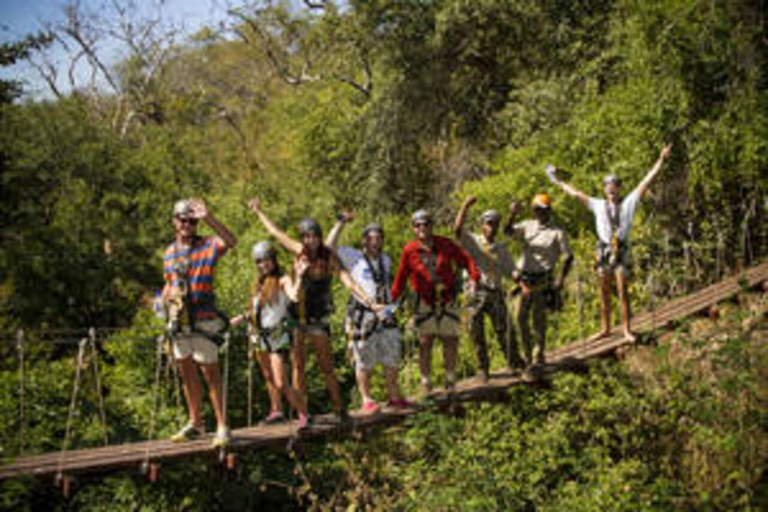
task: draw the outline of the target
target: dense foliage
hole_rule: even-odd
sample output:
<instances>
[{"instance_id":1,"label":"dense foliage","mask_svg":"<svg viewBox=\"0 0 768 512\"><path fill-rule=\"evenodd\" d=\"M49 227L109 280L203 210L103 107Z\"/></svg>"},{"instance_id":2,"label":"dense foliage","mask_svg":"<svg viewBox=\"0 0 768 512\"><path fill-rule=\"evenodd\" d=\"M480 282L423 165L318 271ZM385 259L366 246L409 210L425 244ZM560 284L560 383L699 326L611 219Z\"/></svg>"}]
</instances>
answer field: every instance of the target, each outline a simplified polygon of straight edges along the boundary
<instances>
[{"instance_id":1,"label":"dense foliage","mask_svg":"<svg viewBox=\"0 0 768 512\"><path fill-rule=\"evenodd\" d=\"M160 257L171 236L170 209L176 198L200 195L241 242L218 266L217 291L222 309L233 314L245 305L253 274L249 247L266 234L244 205L250 197L261 197L269 214L292 234L297 220L311 214L328 228L339 209L354 209L358 218L343 234L344 243L356 244L360 227L375 219L386 225L386 251L395 256L410 235L408 212L425 205L435 211L445 232L461 198L476 194L478 212L493 207L505 212L512 199L524 201L549 186L542 171L548 161L569 170L577 187L597 196L602 175L612 171L633 187L653 163L664 142L673 142L673 155L650 190L633 231L635 267L632 291L638 310L765 258L768 110L764 5L756 0L563 1L559 0L354 0L346 2L260 2L231 9L228 33L207 29L160 52L163 40L131 47L130 56L110 70L110 92L81 87L39 102L19 97L20 82L4 82L0 107L1 218L0 299L2 410L2 457L60 449L68 414L76 347L52 341L79 337L87 326L126 328L118 334L98 331L109 441L145 440L153 408L157 323L148 310L149 299L162 284ZM235 480L199 460L163 473L163 486L147 487L139 476L121 474L83 485L71 503L79 508L211 509L227 501L273 507L350 505L403 508L554 509L749 508L765 459L765 406L750 393L765 393L765 352L755 336L735 330L727 341L688 339L728 369L703 375L658 353L651 382L611 365L598 365L587 375L558 376L550 390L515 390L508 404L471 406L462 420L431 414L415 419L406 430L384 431L337 448L313 446L302 463L280 455L253 455ZM594 239L589 212L552 189L557 220L568 230L578 260L568 284L568 305L549 327L553 346L580 338L596 327L597 303L590 269ZM89 372L82 384L81 411L73 420L76 447L100 444L99 398ZM233 339L230 416L235 427L246 424L244 341L239 332ZM37 509L58 498L37 482L3 482L2 507ZM162 400L152 434L164 436L184 417L169 369L162 368ZM3 67L45 49L53 36L45 33L2 47ZM26 329L25 419L21 420L19 353L12 344L18 328ZM310 399L314 410L326 410L323 384L310 358ZM354 397L342 336L335 337L336 359L344 389ZM470 348L463 339L461 375L475 372ZM221 482L212 496L208 485L189 488L190 477ZM255 415L262 414L266 398L258 380ZM415 389L413 362L406 365L406 388ZM735 407L722 396L748 397ZM336 304L344 304L345 294L336 289ZM340 307L332 322L339 333Z\"/></svg>"}]
</instances>

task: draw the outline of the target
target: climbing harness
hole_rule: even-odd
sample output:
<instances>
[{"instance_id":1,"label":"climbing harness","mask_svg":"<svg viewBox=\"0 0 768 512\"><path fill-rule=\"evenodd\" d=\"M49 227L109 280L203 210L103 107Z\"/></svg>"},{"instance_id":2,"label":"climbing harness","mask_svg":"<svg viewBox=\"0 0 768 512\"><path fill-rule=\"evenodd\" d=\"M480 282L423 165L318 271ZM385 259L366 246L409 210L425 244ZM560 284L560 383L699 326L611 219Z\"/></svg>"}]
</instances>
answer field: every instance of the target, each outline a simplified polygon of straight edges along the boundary
<instances>
[{"instance_id":1,"label":"climbing harness","mask_svg":"<svg viewBox=\"0 0 768 512\"><path fill-rule=\"evenodd\" d=\"M169 329L172 335L195 333L201 334L220 346L224 335L228 330L230 320L212 304L201 303L197 306L208 305L215 318L198 319L194 317L190 295L191 290L189 272L191 268L191 262L190 253L201 238L196 237L190 246L183 249L179 247L178 242L174 242L174 252L180 259L172 264L172 271L177 277L181 299L177 297L169 300L168 311L166 316L169 320Z\"/></svg>"},{"instance_id":2,"label":"climbing harness","mask_svg":"<svg viewBox=\"0 0 768 512\"><path fill-rule=\"evenodd\" d=\"M605 210L611 229L611 238L609 244L599 239L598 238L596 253L596 264L597 268L607 267L614 270L619 264L625 263L627 247L623 237L623 232L621 229L621 221L620 217L621 209L621 203L617 204L612 209L609 201L605 201Z\"/></svg>"},{"instance_id":3,"label":"climbing harness","mask_svg":"<svg viewBox=\"0 0 768 512\"><path fill-rule=\"evenodd\" d=\"M431 309L424 313L420 311L421 298L417 295L414 314L414 320L417 327L434 316L437 325L439 326L444 317L452 319L456 322L460 322L460 318L455 314L446 308L446 304L443 303L444 291L444 286L436 273L435 268L437 257L437 251L434 245L430 249L428 256L424 255L424 251L418 250L419 257L429 272L430 278L433 288L433 303ZM452 305L455 301L453 300L448 306Z\"/></svg>"}]
</instances>

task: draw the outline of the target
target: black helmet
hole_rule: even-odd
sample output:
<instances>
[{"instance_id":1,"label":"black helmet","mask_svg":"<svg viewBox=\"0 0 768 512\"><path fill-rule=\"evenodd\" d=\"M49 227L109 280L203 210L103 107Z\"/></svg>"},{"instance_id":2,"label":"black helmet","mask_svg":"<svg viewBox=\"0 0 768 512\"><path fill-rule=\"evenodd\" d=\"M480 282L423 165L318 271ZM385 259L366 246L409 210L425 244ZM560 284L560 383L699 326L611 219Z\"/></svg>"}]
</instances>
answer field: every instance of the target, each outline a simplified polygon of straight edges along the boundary
<instances>
[{"instance_id":1,"label":"black helmet","mask_svg":"<svg viewBox=\"0 0 768 512\"><path fill-rule=\"evenodd\" d=\"M313 219L309 218L305 218L298 223L298 229L301 235L312 233L318 236L322 236L322 230L319 224Z\"/></svg>"},{"instance_id":2,"label":"black helmet","mask_svg":"<svg viewBox=\"0 0 768 512\"><path fill-rule=\"evenodd\" d=\"M484 223L490 222L493 223L498 223L501 219L501 215L495 209L491 209L484 212L481 216L481 221Z\"/></svg>"}]
</instances>

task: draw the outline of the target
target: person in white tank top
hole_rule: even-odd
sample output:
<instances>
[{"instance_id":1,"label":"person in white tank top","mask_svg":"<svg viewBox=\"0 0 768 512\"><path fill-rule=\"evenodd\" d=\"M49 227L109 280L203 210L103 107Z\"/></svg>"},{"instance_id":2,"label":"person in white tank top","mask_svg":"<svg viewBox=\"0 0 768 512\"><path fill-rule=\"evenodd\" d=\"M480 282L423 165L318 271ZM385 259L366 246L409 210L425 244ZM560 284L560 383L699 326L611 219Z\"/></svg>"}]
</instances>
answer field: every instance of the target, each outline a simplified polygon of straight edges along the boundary
<instances>
[{"instance_id":1,"label":"person in white tank top","mask_svg":"<svg viewBox=\"0 0 768 512\"><path fill-rule=\"evenodd\" d=\"M268 424L282 422L285 418L282 411L282 395L286 398L290 404L299 414L299 429L307 428L309 421L306 401L303 396L288 383L285 357L292 347L295 322L290 312L290 302L295 301L298 288L297 283L289 276L283 274L277 261L275 250L266 242L259 242L253 246L252 256L257 267L257 275L248 311L232 319L232 325L238 325L247 321L249 326L249 335L254 347L254 357L258 363L265 381L270 399L270 412L264 421Z\"/></svg>"}]
</instances>

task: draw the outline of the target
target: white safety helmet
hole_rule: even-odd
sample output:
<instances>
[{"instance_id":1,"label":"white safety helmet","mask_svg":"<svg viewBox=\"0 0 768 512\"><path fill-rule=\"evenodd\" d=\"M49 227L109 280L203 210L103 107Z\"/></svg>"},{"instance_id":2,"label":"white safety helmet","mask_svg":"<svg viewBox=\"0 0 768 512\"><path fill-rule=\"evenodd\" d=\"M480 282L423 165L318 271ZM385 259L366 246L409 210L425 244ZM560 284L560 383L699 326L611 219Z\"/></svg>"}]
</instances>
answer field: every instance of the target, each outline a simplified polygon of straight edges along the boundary
<instances>
[{"instance_id":1,"label":"white safety helmet","mask_svg":"<svg viewBox=\"0 0 768 512\"><path fill-rule=\"evenodd\" d=\"M264 259L269 258L273 258L277 255L275 251L271 244L267 241L261 241L253 245L252 252L252 256L253 260L257 262Z\"/></svg>"},{"instance_id":2,"label":"white safety helmet","mask_svg":"<svg viewBox=\"0 0 768 512\"><path fill-rule=\"evenodd\" d=\"M173 217L185 217L189 216L192 212L192 208L190 203L188 199L183 199L178 201L174 204L173 213Z\"/></svg>"},{"instance_id":3,"label":"white safety helmet","mask_svg":"<svg viewBox=\"0 0 768 512\"><path fill-rule=\"evenodd\" d=\"M418 209L412 216L412 223L415 224L421 222L432 223L432 216L427 210L423 209Z\"/></svg>"}]
</instances>

